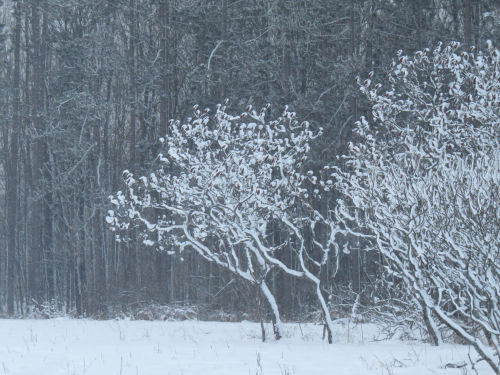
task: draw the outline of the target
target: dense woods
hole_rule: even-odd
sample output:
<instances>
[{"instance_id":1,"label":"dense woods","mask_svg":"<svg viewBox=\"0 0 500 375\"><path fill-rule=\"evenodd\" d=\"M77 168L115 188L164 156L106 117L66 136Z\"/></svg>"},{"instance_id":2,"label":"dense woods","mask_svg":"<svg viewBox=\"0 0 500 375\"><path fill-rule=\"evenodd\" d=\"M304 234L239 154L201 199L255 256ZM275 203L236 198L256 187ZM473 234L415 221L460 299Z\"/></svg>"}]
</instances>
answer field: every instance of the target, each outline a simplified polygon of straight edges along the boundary
<instances>
[{"instance_id":1,"label":"dense woods","mask_svg":"<svg viewBox=\"0 0 500 375\"><path fill-rule=\"evenodd\" d=\"M1 10L2 21L0 79L1 150L0 191L2 195L0 245L0 311L10 317L55 310L80 316L111 317L151 303L198 306L205 316L214 318L229 313L253 318L268 305L260 304L261 292L229 269L221 268L195 251L181 255L145 245L134 227L128 233L128 241L117 242L105 219L112 205L108 197L125 188L122 171L147 175L157 167L157 154L162 148L159 138L173 136L169 120L193 117L193 106L213 108L227 99L227 107L241 112L251 103L256 109L270 103L269 114L277 118L288 104L300 121L308 120L312 129L322 128L322 136L312 140L307 162L300 172L318 172L326 163L345 169L344 160L337 157L349 151L348 143L360 137L353 130L359 117L372 115L369 101L358 88L357 77L363 79L373 72L372 80L382 81L398 49L407 54L454 40L484 50L488 40L500 46L500 4L494 0L321 0L317 1L253 0L42 0L4 1ZM344 239L343 250L320 267L318 278L335 317L356 313L359 306L376 307L377 302L405 292L396 286L392 292L380 286L381 258L377 251L366 251L370 241ZM294 277L278 267L267 274L269 288L277 299L283 318L312 318L320 308L307 280ZM311 193L309 204L317 208L335 206L338 196L333 192L318 197ZM284 234L276 224L273 235L277 244Z\"/></svg>"}]
</instances>

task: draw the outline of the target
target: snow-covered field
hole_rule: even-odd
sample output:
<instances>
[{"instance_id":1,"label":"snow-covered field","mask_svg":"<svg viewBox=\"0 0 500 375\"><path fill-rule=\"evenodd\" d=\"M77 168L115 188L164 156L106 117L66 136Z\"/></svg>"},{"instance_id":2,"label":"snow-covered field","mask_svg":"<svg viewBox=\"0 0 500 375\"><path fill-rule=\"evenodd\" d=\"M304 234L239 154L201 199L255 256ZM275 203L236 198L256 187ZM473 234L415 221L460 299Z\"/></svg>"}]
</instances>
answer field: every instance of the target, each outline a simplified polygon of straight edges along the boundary
<instances>
[{"instance_id":1,"label":"snow-covered field","mask_svg":"<svg viewBox=\"0 0 500 375\"><path fill-rule=\"evenodd\" d=\"M56 319L52 320L0 320L0 375L78 375L82 374L109 375L166 375L170 374L223 375L245 375L292 374L313 375L372 374L383 375L466 374L465 369L445 368L448 363L458 363L468 360L468 346L448 345L437 348L417 342L404 342L396 340L377 341L377 328L370 325L348 326L336 323L335 343L331 346L321 340L321 327L310 324L285 324L286 336L278 343L271 338L265 344L260 341L260 326L254 322L228 323L188 321L183 322L137 321L103 321ZM492 374L483 360L478 366L478 374ZM470 354L475 359L477 354L471 349ZM270 327L266 328L270 337Z\"/></svg>"}]
</instances>

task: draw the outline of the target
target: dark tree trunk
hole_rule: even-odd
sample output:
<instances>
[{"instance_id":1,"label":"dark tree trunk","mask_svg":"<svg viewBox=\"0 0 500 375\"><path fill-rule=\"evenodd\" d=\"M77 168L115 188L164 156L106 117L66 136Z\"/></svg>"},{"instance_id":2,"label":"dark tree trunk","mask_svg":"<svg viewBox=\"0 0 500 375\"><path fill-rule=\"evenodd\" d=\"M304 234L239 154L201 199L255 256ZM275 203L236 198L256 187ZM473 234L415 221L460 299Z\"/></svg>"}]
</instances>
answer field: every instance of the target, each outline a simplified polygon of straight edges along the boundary
<instances>
[{"instance_id":1,"label":"dark tree trunk","mask_svg":"<svg viewBox=\"0 0 500 375\"><path fill-rule=\"evenodd\" d=\"M464 41L466 45L471 46L473 42L473 32L472 28L473 22L472 20L473 16L473 11L472 0L464 0Z\"/></svg>"},{"instance_id":2,"label":"dark tree trunk","mask_svg":"<svg viewBox=\"0 0 500 375\"><path fill-rule=\"evenodd\" d=\"M43 173L45 154L45 144L42 112L43 108L43 76L44 64L42 50L42 46L40 24L40 4L37 2L31 6L32 16L32 39L33 51L32 62L33 66L32 109L31 113L33 124L34 134L31 157L32 165L32 183L31 187L32 207L31 241L29 261L30 265L29 276L30 274L30 294L32 299L38 303L42 302L44 298L43 261L44 245L44 201L43 197L45 188L43 178Z\"/></svg>"},{"instance_id":3,"label":"dark tree trunk","mask_svg":"<svg viewBox=\"0 0 500 375\"><path fill-rule=\"evenodd\" d=\"M14 92L13 103L13 111L8 160L7 183L7 224L8 228L7 235L8 242L7 277L8 288L7 293L7 312L10 316L14 314L14 299L16 279L15 276L15 265L17 261L17 235L18 189L19 180L18 167L19 143L19 132L21 128L20 103L20 66L21 22L21 3L17 2L15 6L15 23L13 43L14 49L14 65L13 88Z\"/></svg>"},{"instance_id":4,"label":"dark tree trunk","mask_svg":"<svg viewBox=\"0 0 500 375\"><path fill-rule=\"evenodd\" d=\"M169 92L168 77L167 70L172 67L168 66L169 41L168 28L168 14L169 6L166 1L161 4L159 15L160 14L159 18L161 34L160 45L161 53L160 82L161 80L160 89L160 131L159 137L165 137L167 133L168 111L168 102Z\"/></svg>"}]
</instances>

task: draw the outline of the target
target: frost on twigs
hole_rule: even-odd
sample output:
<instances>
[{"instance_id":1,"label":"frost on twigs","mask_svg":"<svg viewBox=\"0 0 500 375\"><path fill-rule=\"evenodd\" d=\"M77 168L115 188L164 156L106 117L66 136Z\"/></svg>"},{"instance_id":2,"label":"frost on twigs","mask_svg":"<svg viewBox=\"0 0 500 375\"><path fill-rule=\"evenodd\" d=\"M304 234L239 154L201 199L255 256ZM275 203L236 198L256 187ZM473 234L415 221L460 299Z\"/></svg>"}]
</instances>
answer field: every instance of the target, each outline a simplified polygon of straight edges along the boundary
<instances>
[{"instance_id":1,"label":"frost on twigs","mask_svg":"<svg viewBox=\"0 0 500 375\"><path fill-rule=\"evenodd\" d=\"M368 85L360 84L361 90L372 103L372 121L362 118L355 128L362 141L350 145L350 153L346 157L349 167L346 172L336 168L334 175L343 198L340 203L339 217L363 227L372 234L374 243L383 256L389 272L404 282L421 307L429 332L436 344L440 341L440 334L435 323L439 322L470 343L498 374L499 370L500 332L500 123L500 53L489 44L487 51L474 54L462 48L456 43L418 52L412 57L399 53L388 74L389 87L382 91L380 85L372 89Z\"/></svg>"}]
</instances>

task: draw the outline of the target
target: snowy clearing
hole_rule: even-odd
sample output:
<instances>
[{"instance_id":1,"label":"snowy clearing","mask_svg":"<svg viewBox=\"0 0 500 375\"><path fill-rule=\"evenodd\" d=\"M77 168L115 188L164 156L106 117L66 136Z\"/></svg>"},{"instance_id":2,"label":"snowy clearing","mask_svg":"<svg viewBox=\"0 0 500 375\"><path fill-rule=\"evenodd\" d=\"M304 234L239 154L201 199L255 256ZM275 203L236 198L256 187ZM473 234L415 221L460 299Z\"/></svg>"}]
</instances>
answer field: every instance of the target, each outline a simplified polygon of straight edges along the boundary
<instances>
[{"instance_id":1,"label":"snowy clearing","mask_svg":"<svg viewBox=\"0 0 500 375\"><path fill-rule=\"evenodd\" d=\"M322 327L311 324L285 324L285 336L279 343L273 340L270 326L266 326L269 342L261 343L259 324L250 322L230 323L187 321L182 322L138 321L95 321L87 320L55 319L51 320L0 320L0 375L52 375L108 374L126 375L211 374L224 375L249 374L254 375L281 374L336 374L395 374L419 375L428 374L466 374L465 369L445 368L448 363L458 364L468 360L469 347L458 345L444 345L438 348L417 342L403 342L398 340L374 341L378 335L376 327L367 324L354 327L335 323L335 343L331 346L321 340ZM480 375L493 374L482 361L477 367ZM471 348L470 353L473 358L478 357ZM468 373L474 373L468 366Z\"/></svg>"}]
</instances>

